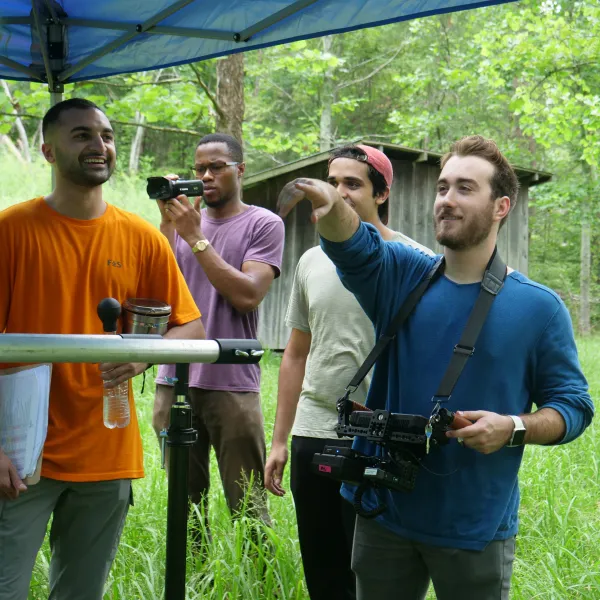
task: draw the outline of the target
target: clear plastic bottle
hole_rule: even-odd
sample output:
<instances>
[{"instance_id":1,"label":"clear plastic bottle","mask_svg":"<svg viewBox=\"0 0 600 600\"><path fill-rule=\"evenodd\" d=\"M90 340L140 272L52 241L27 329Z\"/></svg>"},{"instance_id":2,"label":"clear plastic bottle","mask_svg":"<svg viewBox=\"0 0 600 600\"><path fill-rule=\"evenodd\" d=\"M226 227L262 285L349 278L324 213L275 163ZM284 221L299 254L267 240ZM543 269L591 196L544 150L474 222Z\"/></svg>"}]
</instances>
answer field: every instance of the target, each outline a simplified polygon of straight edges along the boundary
<instances>
[{"instance_id":1,"label":"clear plastic bottle","mask_svg":"<svg viewBox=\"0 0 600 600\"><path fill-rule=\"evenodd\" d=\"M104 389L103 408L104 425L109 429L118 428L123 428L129 425L130 421L129 392L129 382L125 381L114 388ZM107 332L108 335L112 335L117 332Z\"/></svg>"}]
</instances>

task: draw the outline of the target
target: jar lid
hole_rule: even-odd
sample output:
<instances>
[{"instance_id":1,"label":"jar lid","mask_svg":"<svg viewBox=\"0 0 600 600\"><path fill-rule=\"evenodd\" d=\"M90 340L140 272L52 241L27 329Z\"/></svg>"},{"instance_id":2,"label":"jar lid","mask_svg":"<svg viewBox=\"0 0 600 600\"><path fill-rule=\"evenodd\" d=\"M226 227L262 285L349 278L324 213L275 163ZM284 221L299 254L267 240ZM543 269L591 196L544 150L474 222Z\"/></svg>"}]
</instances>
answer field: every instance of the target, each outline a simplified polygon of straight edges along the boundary
<instances>
[{"instance_id":1,"label":"jar lid","mask_svg":"<svg viewBox=\"0 0 600 600\"><path fill-rule=\"evenodd\" d=\"M149 316L156 316L171 315L171 306L162 301L146 298L133 298L125 301L122 307L126 310L138 314Z\"/></svg>"}]
</instances>

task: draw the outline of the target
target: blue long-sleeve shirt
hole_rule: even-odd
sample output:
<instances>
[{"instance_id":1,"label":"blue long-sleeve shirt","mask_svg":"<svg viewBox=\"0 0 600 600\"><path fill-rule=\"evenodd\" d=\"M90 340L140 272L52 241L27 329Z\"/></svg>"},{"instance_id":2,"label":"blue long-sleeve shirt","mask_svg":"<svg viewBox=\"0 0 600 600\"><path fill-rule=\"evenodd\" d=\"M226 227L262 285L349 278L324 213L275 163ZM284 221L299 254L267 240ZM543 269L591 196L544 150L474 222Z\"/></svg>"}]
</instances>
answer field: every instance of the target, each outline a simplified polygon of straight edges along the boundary
<instances>
[{"instance_id":1,"label":"blue long-sleeve shirt","mask_svg":"<svg viewBox=\"0 0 600 600\"><path fill-rule=\"evenodd\" d=\"M564 304L554 292L516 272L511 272L492 306L477 342L474 355L469 359L446 407L452 410L485 410L505 414L529 413L533 406L554 408L565 418L566 432L560 443L571 441L581 434L591 421L594 411L586 380L580 368L570 317ZM407 493L370 489L363 498L363 506L368 510L385 501L387 508L377 519L381 524L407 538L434 545L479 550L495 539L505 539L516 534L518 526L519 489L517 476L524 448L503 448L487 456L452 442L434 450L423 460L414 491ZM369 408L429 416L433 407L431 400L439 385L480 290L480 284L457 284L442 276L431 285L402 329L376 364L367 400ZM342 282L355 295L374 325L379 337L410 293L437 260L400 243L384 242L374 227L363 222L353 237L346 242L335 243L322 239L321 246L337 267ZM355 438L354 448L368 455L380 451L363 438ZM354 488L345 484L341 491L348 500L353 499Z\"/></svg>"}]
</instances>

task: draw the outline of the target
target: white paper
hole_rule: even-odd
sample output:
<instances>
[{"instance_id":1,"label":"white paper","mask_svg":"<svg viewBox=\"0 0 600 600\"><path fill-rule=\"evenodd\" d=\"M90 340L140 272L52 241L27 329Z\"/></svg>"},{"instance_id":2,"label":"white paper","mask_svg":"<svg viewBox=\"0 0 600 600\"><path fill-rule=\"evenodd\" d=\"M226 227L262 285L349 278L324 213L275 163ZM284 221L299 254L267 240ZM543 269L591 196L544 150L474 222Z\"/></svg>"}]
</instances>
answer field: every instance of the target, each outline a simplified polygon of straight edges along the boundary
<instances>
[{"instance_id":1,"label":"white paper","mask_svg":"<svg viewBox=\"0 0 600 600\"><path fill-rule=\"evenodd\" d=\"M51 375L51 365L44 364L7 374L0 372L0 446L18 471L19 477L24 478L34 474L46 438L48 421L48 410Z\"/></svg>"}]
</instances>

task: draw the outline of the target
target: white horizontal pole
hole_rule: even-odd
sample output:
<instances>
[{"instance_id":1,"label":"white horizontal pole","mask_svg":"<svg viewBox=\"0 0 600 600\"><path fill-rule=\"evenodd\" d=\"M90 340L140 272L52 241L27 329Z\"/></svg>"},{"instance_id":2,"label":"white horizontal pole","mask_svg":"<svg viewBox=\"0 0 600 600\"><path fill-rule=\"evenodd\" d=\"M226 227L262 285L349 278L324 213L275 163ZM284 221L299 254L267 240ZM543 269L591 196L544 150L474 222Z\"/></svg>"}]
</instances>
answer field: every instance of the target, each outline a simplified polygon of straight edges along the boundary
<instances>
[{"instance_id":1,"label":"white horizontal pole","mask_svg":"<svg viewBox=\"0 0 600 600\"><path fill-rule=\"evenodd\" d=\"M155 339L142 337L130 338L117 335L65 335L43 334L0 334L0 362L60 363L64 362L81 363L122 362L148 362L158 364L189 363L213 363L218 360L221 352L219 344L214 340ZM252 340L239 340L241 349Z\"/></svg>"}]
</instances>

